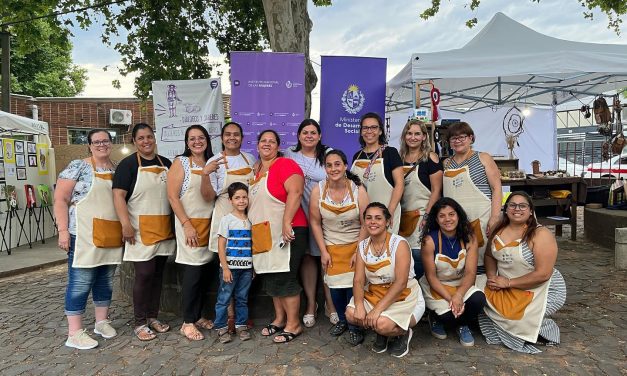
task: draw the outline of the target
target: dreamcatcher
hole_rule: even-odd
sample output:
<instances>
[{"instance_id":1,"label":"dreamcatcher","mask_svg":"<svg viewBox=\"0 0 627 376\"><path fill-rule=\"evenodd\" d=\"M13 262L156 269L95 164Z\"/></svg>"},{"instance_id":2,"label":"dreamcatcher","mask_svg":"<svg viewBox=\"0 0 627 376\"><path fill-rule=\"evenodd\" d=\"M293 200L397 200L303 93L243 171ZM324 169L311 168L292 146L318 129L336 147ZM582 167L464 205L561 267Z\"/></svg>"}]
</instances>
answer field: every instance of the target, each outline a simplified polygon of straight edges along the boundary
<instances>
[{"instance_id":1,"label":"dreamcatcher","mask_svg":"<svg viewBox=\"0 0 627 376\"><path fill-rule=\"evenodd\" d=\"M514 106L508 110L504 117L502 126L504 132L510 159L514 159L515 155L514 151L514 147L519 146L518 139L519 137L524 131L523 125L524 121L524 116L520 110L517 106Z\"/></svg>"}]
</instances>

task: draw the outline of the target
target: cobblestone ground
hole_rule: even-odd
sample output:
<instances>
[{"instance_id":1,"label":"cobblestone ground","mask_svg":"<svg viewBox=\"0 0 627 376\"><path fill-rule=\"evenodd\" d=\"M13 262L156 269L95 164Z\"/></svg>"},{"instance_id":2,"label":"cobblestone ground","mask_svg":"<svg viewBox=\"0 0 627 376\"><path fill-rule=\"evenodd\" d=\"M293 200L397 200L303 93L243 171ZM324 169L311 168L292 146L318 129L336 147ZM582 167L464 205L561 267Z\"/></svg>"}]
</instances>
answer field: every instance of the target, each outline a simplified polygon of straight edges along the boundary
<instances>
[{"instance_id":1,"label":"cobblestone ground","mask_svg":"<svg viewBox=\"0 0 627 376\"><path fill-rule=\"evenodd\" d=\"M568 288L567 303L555 318L562 331L562 345L542 348L543 353L535 355L518 354L499 346L488 346L475 329L476 346L469 349L462 347L453 332L447 340L437 340L430 336L426 322L418 323L410 354L400 360L385 354L376 354L369 350L375 335L369 334L363 344L355 348L350 347L343 338L335 339L326 334L330 326L323 316L318 319L320 323L289 344L278 345L258 334L259 328L255 328L253 340L243 343L238 340L222 346L212 332L205 341L191 343L178 334L181 318L163 316L173 327L172 331L149 343L142 343L133 337L131 328L132 306L117 296L111 311L112 325L118 329L119 336L109 340L99 338L100 346L95 350L81 351L65 348L66 323L63 314L63 295L66 279L66 267L58 267L0 280L0 375L7 375L124 374L143 375L217 375L224 374L269 375L392 374L396 375L421 374L454 375L484 374L521 375L627 375L626 349L627 333L627 273L613 268L613 251L581 241L573 242L559 239L560 251L557 266L565 277ZM87 328L93 331L93 307L90 302L85 322L91 323Z\"/></svg>"}]
</instances>

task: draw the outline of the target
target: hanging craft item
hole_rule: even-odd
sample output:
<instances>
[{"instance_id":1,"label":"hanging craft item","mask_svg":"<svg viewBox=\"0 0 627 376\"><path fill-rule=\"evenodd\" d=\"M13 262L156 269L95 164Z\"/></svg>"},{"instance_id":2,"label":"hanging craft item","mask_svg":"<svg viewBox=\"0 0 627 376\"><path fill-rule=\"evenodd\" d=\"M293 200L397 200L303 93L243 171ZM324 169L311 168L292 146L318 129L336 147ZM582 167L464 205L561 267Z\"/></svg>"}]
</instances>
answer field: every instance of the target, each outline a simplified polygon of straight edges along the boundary
<instances>
[{"instance_id":1,"label":"hanging craft item","mask_svg":"<svg viewBox=\"0 0 627 376\"><path fill-rule=\"evenodd\" d=\"M604 97L599 95L593 102L593 107L595 122L599 125L598 130L599 133L606 136L611 136L611 131L610 124L612 115L610 110Z\"/></svg>"},{"instance_id":2,"label":"hanging craft item","mask_svg":"<svg viewBox=\"0 0 627 376\"><path fill-rule=\"evenodd\" d=\"M508 110L504 117L502 126L504 132L507 145L509 152L509 158L514 159L515 155L513 150L515 146L519 146L518 141L519 136L524 132L523 124L524 122L524 117L522 113L517 106L514 106Z\"/></svg>"},{"instance_id":3,"label":"hanging craft item","mask_svg":"<svg viewBox=\"0 0 627 376\"><path fill-rule=\"evenodd\" d=\"M431 121L435 122L436 121L440 118L438 106L441 98L439 89L432 85L432 88L430 92L430 95L432 107Z\"/></svg>"},{"instance_id":4,"label":"hanging craft item","mask_svg":"<svg viewBox=\"0 0 627 376\"><path fill-rule=\"evenodd\" d=\"M611 149L613 154L621 154L624 147L627 142L623 133L622 128L622 115L621 117L622 107L618 95L614 95L613 108L615 124L616 130L615 128L616 136L612 137L611 145Z\"/></svg>"}]
</instances>

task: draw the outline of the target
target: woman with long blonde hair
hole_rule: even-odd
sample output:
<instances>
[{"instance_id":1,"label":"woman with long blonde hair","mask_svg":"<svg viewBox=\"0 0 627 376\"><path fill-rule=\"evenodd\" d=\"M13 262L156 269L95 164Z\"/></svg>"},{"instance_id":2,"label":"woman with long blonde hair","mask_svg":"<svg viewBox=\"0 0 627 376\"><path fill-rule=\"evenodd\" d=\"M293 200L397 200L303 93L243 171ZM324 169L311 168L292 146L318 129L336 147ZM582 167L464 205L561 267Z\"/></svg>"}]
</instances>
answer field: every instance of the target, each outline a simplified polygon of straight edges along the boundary
<instances>
[{"instance_id":1,"label":"woman with long blonde hair","mask_svg":"<svg viewBox=\"0 0 627 376\"><path fill-rule=\"evenodd\" d=\"M404 191L401 201L402 212L399 231L399 235L405 237L410 245L414 262L414 269L417 279L424 274L421 257L421 233L432 206L441 196L443 168L437 154L431 151L431 144L426 124L418 120L411 119L407 122L403 129L400 140L400 156L403 161Z\"/></svg>"}]
</instances>

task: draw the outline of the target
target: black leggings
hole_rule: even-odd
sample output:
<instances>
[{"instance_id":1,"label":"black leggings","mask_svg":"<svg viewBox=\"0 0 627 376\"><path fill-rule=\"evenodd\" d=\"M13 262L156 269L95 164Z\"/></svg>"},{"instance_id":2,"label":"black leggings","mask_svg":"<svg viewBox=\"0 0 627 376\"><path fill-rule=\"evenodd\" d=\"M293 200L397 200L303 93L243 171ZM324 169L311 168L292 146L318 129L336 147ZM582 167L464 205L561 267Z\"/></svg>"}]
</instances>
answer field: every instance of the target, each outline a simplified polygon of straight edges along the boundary
<instances>
[{"instance_id":1,"label":"black leggings","mask_svg":"<svg viewBox=\"0 0 627 376\"><path fill-rule=\"evenodd\" d=\"M147 261L134 262L135 274L135 280L133 288L133 299L135 326L139 326L147 324L147 318L157 318L159 310L162 286L163 273L168 256L156 256L152 259Z\"/></svg>"},{"instance_id":2,"label":"black leggings","mask_svg":"<svg viewBox=\"0 0 627 376\"><path fill-rule=\"evenodd\" d=\"M183 269L182 295L183 307L184 323L194 323L201 318L209 283L210 281L208 269L208 264L203 265L182 265Z\"/></svg>"},{"instance_id":3,"label":"black leggings","mask_svg":"<svg viewBox=\"0 0 627 376\"><path fill-rule=\"evenodd\" d=\"M457 318L454 317L453 312L449 311L441 315L437 315L432 310L430 313L436 320L448 326L456 326L469 325L476 320L477 316L486 304L486 299L485 294L481 291L475 291L464 303L465 305L463 314Z\"/></svg>"}]
</instances>

